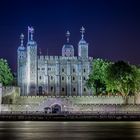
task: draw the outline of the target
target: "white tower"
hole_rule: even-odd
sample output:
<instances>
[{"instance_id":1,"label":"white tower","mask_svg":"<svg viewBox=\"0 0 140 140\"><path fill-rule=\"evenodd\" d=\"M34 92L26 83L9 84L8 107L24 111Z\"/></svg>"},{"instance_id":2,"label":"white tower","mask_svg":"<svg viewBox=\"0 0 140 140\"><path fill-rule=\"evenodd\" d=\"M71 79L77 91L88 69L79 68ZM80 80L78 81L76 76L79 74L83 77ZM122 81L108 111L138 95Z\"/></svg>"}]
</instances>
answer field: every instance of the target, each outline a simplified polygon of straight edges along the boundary
<instances>
[{"instance_id":1,"label":"white tower","mask_svg":"<svg viewBox=\"0 0 140 140\"><path fill-rule=\"evenodd\" d=\"M26 80L25 82L26 78L26 73L25 75L26 71L26 50L23 44L24 36L25 35L21 34L20 39L21 39L21 43L19 47L18 46L17 55L17 61L18 65L17 70L18 76L17 81L18 79L18 86L22 87L21 88L21 95L24 95L25 93Z\"/></svg>"},{"instance_id":2,"label":"white tower","mask_svg":"<svg viewBox=\"0 0 140 140\"><path fill-rule=\"evenodd\" d=\"M74 55L74 49L73 45L69 44L69 41L70 33L68 30L66 34L67 39L67 43L63 45L62 52L62 56L71 57L75 56Z\"/></svg>"},{"instance_id":3,"label":"white tower","mask_svg":"<svg viewBox=\"0 0 140 140\"><path fill-rule=\"evenodd\" d=\"M84 39L85 28L83 27L82 26L80 33L81 31L81 39L78 44L78 56L82 58L88 58L88 44Z\"/></svg>"},{"instance_id":4,"label":"white tower","mask_svg":"<svg viewBox=\"0 0 140 140\"><path fill-rule=\"evenodd\" d=\"M37 93L37 44L33 39L33 35L34 31L33 27L28 27L28 35L27 50L27 95L36 95Z\"/></svg>"}]
</instances>

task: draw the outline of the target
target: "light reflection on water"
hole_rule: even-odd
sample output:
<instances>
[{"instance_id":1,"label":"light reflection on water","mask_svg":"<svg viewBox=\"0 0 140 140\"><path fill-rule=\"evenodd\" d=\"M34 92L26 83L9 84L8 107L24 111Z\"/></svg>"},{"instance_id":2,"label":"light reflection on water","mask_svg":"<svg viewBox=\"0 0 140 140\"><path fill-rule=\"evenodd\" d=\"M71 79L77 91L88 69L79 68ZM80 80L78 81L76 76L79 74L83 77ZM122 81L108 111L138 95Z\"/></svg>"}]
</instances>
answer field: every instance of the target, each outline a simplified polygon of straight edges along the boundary
<instances>
[{"instance_id":1,"label":"light reflection on water","mask_svg":"<svg viewBox=\"0 0 140 140\"><path fill-rule=\"evenodd\" d=\"M114 139L121 140L119 139L128 140L139 140L140 138L140 122L30 122L25 121L21 122L0 122L0 140L71 140L101 140L107 140L109 139L114 140Z\"/></svg>"}]
</instances>

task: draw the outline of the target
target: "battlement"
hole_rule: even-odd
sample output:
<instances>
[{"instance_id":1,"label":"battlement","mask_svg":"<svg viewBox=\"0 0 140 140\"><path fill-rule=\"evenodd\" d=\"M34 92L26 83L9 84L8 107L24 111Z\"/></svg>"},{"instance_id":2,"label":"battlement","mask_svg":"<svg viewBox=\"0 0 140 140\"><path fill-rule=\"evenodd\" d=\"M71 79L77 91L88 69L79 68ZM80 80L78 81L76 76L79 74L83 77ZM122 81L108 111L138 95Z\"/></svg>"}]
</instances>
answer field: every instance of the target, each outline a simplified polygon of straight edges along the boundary
<instances>
[{"instance_id":1,"label":"battlement","mask_svg":"<svg viewBox=\"0 0 140 140\"><path fill-rule=\"evenodd\" d=\"M124 104L124 100L122 96L22 96L18 97L18 98L16 102L18 104L25 104L23 103L30 104L34 104L38 103L39 104L45 100L48 99L62 99L71 101L74 104L78 104L76 105L81 104L81 105L88 104L90 105L95 104L93 105L100 104L113 104L111 105L116 104ZM134 104L134 96L128 96L128 104ZM137 104L140 104L138 101Z\"/></svg>"},{"instance_id":2,"label":"battlement","mask_svg":"<svg viewBox=\"0 0 140 140\"><path fill-rule=\"evenodd\" d=\"M38 61L42 61L51 60L57 61L58 60L85 60L92 61L93 59L93 57L84 58L75 56L74 57L70 57L58 56L45 56L41 55L39 56L38 57Z\"/></svg>"}]
</instances>

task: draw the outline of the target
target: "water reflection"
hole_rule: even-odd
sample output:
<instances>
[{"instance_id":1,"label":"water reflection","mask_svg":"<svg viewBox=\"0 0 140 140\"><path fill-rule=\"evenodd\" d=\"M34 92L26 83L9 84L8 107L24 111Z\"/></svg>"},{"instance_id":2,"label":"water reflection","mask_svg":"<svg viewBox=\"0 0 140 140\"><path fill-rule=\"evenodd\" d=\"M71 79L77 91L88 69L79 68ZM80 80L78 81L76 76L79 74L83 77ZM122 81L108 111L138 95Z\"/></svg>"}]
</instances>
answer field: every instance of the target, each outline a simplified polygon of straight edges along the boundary
<instances>
[{"instance_id":1,"label":"water reflection","mask_svg":"<svg viewBox=\"0 0 140 140\"><path fill-rule=\"evenodd\" d=\"M108 139L112 140L116 139L119 140L121 139L126 140L136 140L140 139L140 122L0 122L0 140L71 140L69 139L76 140L108 140Z\"/></svg>"}]
</instances>

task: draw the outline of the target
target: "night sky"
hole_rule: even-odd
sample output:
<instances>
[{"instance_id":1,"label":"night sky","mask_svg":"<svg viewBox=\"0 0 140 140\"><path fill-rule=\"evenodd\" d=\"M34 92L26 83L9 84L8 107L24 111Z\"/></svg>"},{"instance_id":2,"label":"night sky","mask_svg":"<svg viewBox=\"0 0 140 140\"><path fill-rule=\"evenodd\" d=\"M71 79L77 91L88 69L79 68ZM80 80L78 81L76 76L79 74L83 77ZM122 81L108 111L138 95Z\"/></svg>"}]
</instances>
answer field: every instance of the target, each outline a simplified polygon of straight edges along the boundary
<instances>
[{"instance_id":1,"label":"night sky","mask_svg":"<svg viewBox=\"0 0 140 140\"><path fill-rule=\"evenodd\" d=\"M89 55L94 57L98 57L108 59L114 61L121 60L128 61L133 64L140 64L140 0L43 0L11 0L7 1L5 0L1 0L0 3L0 56L7 59L13 71L16 71L17 64L16 60L17 56L17 49L20 44L19 36L23 32L27 39L27 26L33 26L35 30L34 38L37 42L38 46L41 50L43 55L47 54L52 55L61 55L61 50L63 45L66 41L65 33L68 29L71 33L70 42L74 45L75 51L75 55L77 55L77 44L81 37L80 34L80 30L81 26L84 26L86 30L85 37L86 40L89 44ZM26 38L24 43L26 47Z\"/></svg>"}]
</instances>

